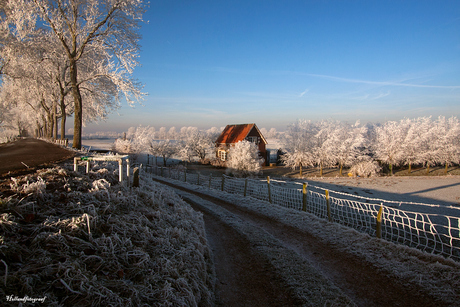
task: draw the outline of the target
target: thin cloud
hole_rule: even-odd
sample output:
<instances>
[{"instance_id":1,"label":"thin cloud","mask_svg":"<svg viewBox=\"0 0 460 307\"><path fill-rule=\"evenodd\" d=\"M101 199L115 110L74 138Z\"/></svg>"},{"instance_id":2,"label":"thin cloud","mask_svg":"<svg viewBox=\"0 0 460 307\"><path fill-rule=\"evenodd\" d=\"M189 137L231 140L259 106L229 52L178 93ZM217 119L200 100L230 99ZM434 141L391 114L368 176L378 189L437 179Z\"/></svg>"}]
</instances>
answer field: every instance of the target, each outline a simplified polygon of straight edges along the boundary
<instances>
[{"instance_id":1,"label":"thin cloud","mask_svg":"<svg viewBox=\"0 0 460 307\"><path fill-rule=\"evenodd\" d=\"M386 92L388 93L384 93L377 95L378 96L372 98L372 100L376 100L390 95L390 92Z\"/></svg>"},{"instance_id":2,"label":"thin cloud","mask_svg":"<svg viewBox=\"0 0 460 307\"><path fill-rule=\"evenodd\" d=\"M338 77L326 75L305 73L304 75L321 78L328 79L336 81L352 83L368 84L372 85L387 86L401 86L405 87L428 88L432 88L453 89L460 89L460 85L458 86L454 86L432 85L414 84L398 82L378 81L363 80Z\"/></svg>"},{"instance_id":3,"label":"thin cloud","mask_svg":"<svg viewBox=\"0 0 460 307\"><path fill-rule=\"evenodd\" d=\"M306 90L302 92L299 96L299 98L303 97L305 94L309 92L309 89L304 89Z\"/></svg>"}]
</instances>

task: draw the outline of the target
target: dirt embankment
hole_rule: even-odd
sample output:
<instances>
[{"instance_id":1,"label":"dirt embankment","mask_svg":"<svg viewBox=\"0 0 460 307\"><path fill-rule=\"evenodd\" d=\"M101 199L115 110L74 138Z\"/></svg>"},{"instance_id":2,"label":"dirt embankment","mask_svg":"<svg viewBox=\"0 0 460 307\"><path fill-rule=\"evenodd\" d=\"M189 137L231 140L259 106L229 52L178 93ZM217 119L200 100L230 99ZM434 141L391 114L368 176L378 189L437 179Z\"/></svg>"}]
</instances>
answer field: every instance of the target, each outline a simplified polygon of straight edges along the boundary
<instances>
[{"instance_id":1,"label":"dirt embankment","mask_svg":"<svg viewBox=\"0 0 460 307\"><path fill-rule=\"evenodd\" d=\"M74 156L75 152L68 150L57 145L40 140L31 138L24 138L13 142L0 145L0 178L10 173L15 173L26 170L32 170L36 167L42 165L57 162L68 159Z\"/></svg>"}]
</instances>

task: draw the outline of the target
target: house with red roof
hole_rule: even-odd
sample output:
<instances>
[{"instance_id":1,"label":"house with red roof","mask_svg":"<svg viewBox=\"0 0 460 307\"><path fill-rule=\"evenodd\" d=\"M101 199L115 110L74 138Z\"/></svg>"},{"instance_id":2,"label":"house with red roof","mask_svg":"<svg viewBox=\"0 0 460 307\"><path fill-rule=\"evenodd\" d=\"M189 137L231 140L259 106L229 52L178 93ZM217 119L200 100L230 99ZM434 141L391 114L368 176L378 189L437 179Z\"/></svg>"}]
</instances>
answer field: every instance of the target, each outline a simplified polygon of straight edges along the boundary
<instances>
[{"instance_id":1,"label":"house with red roof","mask_svg":"<svg viewBox=\"0 0 460 307\"><path fill-rule=\"evenodd\" d=\"M266 140L254 122L253 124L245 124L227 125L220 135L216 141L216 153L218 158L222 161L226 161L228 157L228 152L230 147L240 141L246 140L255 144L258 146L260 156L264 158L267 162L267 154L266 145L268 144Z\"/></svg>"}]
</instances>

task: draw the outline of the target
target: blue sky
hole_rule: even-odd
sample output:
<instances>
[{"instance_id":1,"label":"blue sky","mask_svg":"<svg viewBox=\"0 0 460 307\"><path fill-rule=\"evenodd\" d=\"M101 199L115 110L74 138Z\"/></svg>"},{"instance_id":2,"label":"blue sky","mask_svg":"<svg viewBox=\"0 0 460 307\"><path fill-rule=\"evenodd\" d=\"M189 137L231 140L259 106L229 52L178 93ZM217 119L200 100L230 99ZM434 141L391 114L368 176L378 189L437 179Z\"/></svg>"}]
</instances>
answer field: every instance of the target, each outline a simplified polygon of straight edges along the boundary
<instances>
[{"instance_id":1,"label":"blue sky","mask_svg":"<svg viewBox=\"0 0 460 307\"><path fill-rule=\"evenodd\" d=\"M338 1L249 1L158 1L152 0L142 28L140 64L133 74L145 85L144 91L149 94L141 104L131 108L126 105L110 115L108 121L88 125L84 131L89 132L109 130L122 132L131 126L177 127L194 126L201 128L220 127L234 123L256 123L259 127L285 129L287 125L299 119L334 119L346 121L379 122L424 116L460 116L460 1L399 1Z\"/></svg>"}]
</instances>

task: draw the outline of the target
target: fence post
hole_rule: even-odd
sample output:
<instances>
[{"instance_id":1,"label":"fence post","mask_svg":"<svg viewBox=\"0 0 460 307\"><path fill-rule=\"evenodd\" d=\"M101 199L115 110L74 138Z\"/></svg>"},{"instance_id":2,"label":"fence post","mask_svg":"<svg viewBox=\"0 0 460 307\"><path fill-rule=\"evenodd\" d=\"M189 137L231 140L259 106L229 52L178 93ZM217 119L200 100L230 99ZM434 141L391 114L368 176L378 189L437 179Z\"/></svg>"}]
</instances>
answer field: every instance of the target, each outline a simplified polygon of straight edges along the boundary
<instances>
[{"instance_id":1,"label":"fence post","mask_svg":"<svg viewBox=\"0 0 460 307\"><path fill-rule=\"evenodd\" d=\"M126 174L127 180L127 186L130 186L130 163L129 159L126 159L126 163L127 163L126 168L127 176Z\"/></svg>"},{"instance_id":2,"label":"fence post","mask_svg":"<svg viewBox=\"0 0 460 307\"><path fill-rule=\"evenodd\" d=\"M80 159L75 157L74 160L74 172L77 172L78 170L78 164L77 160Z\"/></svg>"},{"instance_id":3,"label":"fence post","mask_svg":"<svg viewBox=\"0 0 460 307\"><path fill-rule=\"evenodd\" d=\"M245 198L247 194L247 190L248 180L246 177L245 181L244 192L244 196Z\"/></svg>"},{"instance_id":4,"label":"fence post","mask_svg":"<svg viewBox=\"0 0 460 307\"><path fill-rule=\"evenodd\" d=\"M90 162L88 159L86 162L86 172L88 175L90 168Z\"/></svg>"},{"instance_id":5,"label":"fence post","mask_svg":"<svg viewBox=\"0 0 460 307\"><path fill-rule=\"evenodd\" d=\"M122 159L118 159L119 167L119 182L123 182L123 161Z\"/></svg>"},{"instance_id":6,"label":"fence post","mask_svg":"<svg viewBox=\"0 0 460 307\"><path fill-rule=\"evenodd\" d=\"M305 213L307 210L307 183L303 183L303 205L302 209Z\"/></svg>"},{"instance_id":7,"label":"fence post","mask_svg":"<svg viewBox=\"0 0 460 307\"><path fill-rule=\"evenodd\" d=\"M186 168L184 168L184 169L184 182L187 182L187 178L186 173L187 175Z\"/></svg>"},{"instance_id":8,"label":"fence post","mask_svg":"<svg viewBox=\"0 0 460 307\"><path fill-rule=\"evenodd\" d=\"M331 211L329 196L329 191L327 190L325 190L326 199L327 209L328 220L331 222L332 222Z\"/></svg>"},{"instance_id":9,"label":"fence post","mask_svg":"<svg viewBox=\"0 0 460 307\"><path fill-rule=\"evenodd\" d=\"M139 167L138 169L137 167L133 169L133 187L139 187Z\"/></svg>"},{"instance_id":10,"label":"fence post","mask_svg":"<svg viewBox=\"0 0 460 307\"><path fill-rule=\"evenodd\" d=\"M211 172L209 179L209 189L211 189L212 178L212 174Z\"/></svg>"},{"instance_id":11,"label":"fence post","mask_svg":"<svg viewBox=\"0 0 460 307\"><path fill-rule=\"evenodd\" d=\"M267 176L267 180L268 192L269 202L272 203L271 191L270 186L270 178L271 177Z\"/></svg>"},{"instance_id":12,"label":"fence post","mask_svg":"<svg viewBox=\"0 0 460 307\"><path fill-rule=\"evenodd\" d=\"M200 173L197 173L197 185L200 185Z\"/></svg>"},{"instance_id":13,"label":"fence post","mask_svg":"<svg viewBox=\"0 0 460 307\"><path fill-rule=\"evenodd\" d=\"M224 186L225 178L226 177L222 176L221 191L224 191Z\"/></svg>"},{"instance_id":14,"label":"fence post","mask_svg":"<svg viewBox=\"0 0 460 307\"><path fill-rule=\"evenodd\" d=\"M381 225L382 227L382 222L383 208L383 204L381 204L381 205L378 212L377 217L376 230L376 234L377 238L381 238L382 234L381 232L382 230Z\"/></svg>"}]
</instances>

